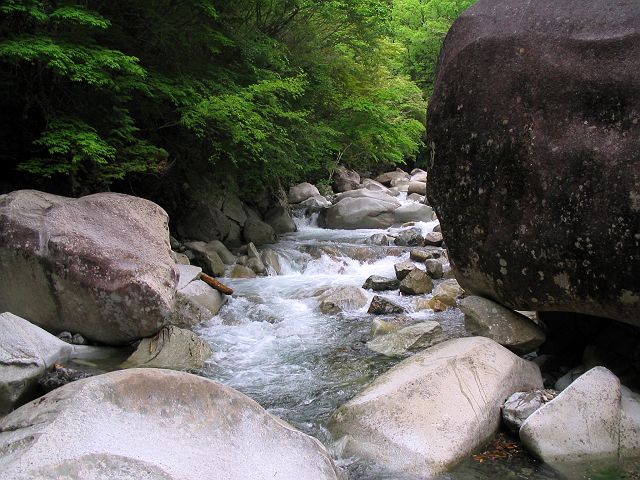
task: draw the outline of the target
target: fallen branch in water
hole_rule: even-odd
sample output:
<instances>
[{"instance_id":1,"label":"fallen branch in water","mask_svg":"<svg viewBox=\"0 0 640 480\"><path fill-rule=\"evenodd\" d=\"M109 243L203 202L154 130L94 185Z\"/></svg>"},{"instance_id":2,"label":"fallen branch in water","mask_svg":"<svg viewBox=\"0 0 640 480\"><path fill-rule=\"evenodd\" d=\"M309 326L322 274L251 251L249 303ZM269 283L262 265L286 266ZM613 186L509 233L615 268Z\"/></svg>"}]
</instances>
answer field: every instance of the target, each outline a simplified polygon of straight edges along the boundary
<instances>
[{"instance_id":1,"label":"fallen branch in water","mask_svg":"<svg viewBox=\"0 0 640 480\"><path fill-rule=\"evenodd\" d=\"M217 290L226 295L233 295L233 290L220 282L216 279L204 273L200 273L200 279L202 280L213 288Z\"/></svg>"}]
</instances>

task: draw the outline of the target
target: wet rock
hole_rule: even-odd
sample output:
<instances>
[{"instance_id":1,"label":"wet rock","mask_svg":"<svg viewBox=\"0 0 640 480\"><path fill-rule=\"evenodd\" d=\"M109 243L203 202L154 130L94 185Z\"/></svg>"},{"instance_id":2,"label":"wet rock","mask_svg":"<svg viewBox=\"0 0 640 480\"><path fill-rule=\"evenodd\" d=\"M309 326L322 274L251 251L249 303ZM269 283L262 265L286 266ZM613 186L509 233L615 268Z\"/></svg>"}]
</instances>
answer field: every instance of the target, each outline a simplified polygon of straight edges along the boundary
<instances>
[{"instance_id":1,"label":"wet rock","mask_svg":"<svg viewBox=\"0 0 640 480\"><path fill-rule=\"evenodd\" d=\"M558 392L554 390L546 389L538 389L524 392L517 392L510 396L505 402L502 408L502 418L505 425L513 432L518 432L524 421L539 408L557 396Z\"/></svg>"},{"instance_id":2,"label":"wet rock","mask_svg":"<svg viewBox=\"0 0 640 480\"><path fill-rule=\"evenodd\" d=\"M166 324L174 312L174 296L178 278L169 243L168 216L158 205L137 197L113 193L102 193L75 199L58 196L32 190L21 190L0 196L0 278L12 280L0 282L0 311L10 311L52 331L68 331L80 333L89 340L109 344L121 344L154 334Z\"/></svg>"},{"instance_id":3,"label":"wet rock","mask_svg":"<svg viewBox=\"0 0 640 480\"><path fill-rule=\"evenodd\" d=\"M421 262L425 262L426 260L434 258L434 254L433 250L429 250L421 248L416 248L411 250L410 255L410 259L416 261Z\"/></svg>"},{"instance_id":4,"label":"wet rock","mask_svg":"<svg viewBox=\"0 0 640 480\"><path fill-rule=\"evenodd\" d=\"M495 434L500 424L500 407L504 400L515 391L542 388L542 381L537 366L520 358L491 340L479 337L450 340L427 349L403 361L378 378L368 387L336 411L330 420L329 429L344 447L344 457L353 455L384 466L388 470L402 476L431 477L449 468L468 456Z\"/></svg>"},{"instance_id":5,"label":"wet rock","mask_svg":"<svg viewBox=\"0 0 640 480\"><path fill-rule=\"evenodd\" d=\"M424 245L430 246L434 246L438 247L442 246L443 242L443 236L441 232L437 232L433 231L428 233L425 236Z\"/></svg>"},{"instance_id":6,"label":"wet rock","mask_svg":"<svg viewBox=\"0 0 640 480\"><path fill-rule=\"evenodd\" d=\"M424 204L425 202L425 196L417 194L418 193L412 193L407 196L407 200L409 200L417 203Z\"/></svg>"},{"instance_id":7,"label":"wet rock","mask_svg":"<svg viewBox=\"0 0 640 480\"><path fill-rule=\"evenodd\" d=\"M371 290L376 291L382 291L393 290L398 289L399 283L397 279L388 278L380 276L374 275L368 277L364 284L363 284L362 288Z\"/></svg>"},{"instance_id":8,"label":"wet rock","mask_svg":"<svg viewBox=\"0 0 640 480\"><path fill-rule=\"evenodd\" d=\"M412 321L411 317L399 316L392 319L388 319L386 320L378 318L373 318L371 326L371 333L372 337L376 337L400 330L406 326Z\"/></svg>"},{"instance_id":9,"label":"wet rock","mask_svg":"<svg viewBox=\"0 0 640 480\"><path fill-rule=\"evenodd\" d=\"M375 295L372 300L370 305L368 309L368 313L378 315L384 315L404 313L405 309L401 306L394 303L389 300L377 295Z\"/></svg>"},{"instance_id":10,"label":"wet rock","mask_svg":"<svg viewBox=\"0 0 640 480\"><path fill-rule=\"evenodd\" d=\"M195 242L192 242L185 244L194 254L193 264L199 266L207 274L216 277L223 276L225 269L224 264L216 250L217 249L204 242L199 241Z\"/></svg>"},{"instance_id":11,"label":"wet rock","mask_svg":"<svg viewBox=\"0 0 640 480\"><path fill-rule=\"evenodd\" d=\"M92 376L91 374L79 370L62 367L58 365L55 365L53 371L47 373L37 381L44 393L47 393L63 386L69 383Z\"/></svg>"},{"instance_id":12,"label":"wet rock","mask_svg":"<svg viewBox=\"0 0 640 480\"><path fill-rule=\"evenodd\" d=\"M464 291L455 279L449 279L440 283L434 288L433 293L434 296L444 296L449 297L455 300L462 297L464 295Z\"/></svg>"},{"instance_id":13,"label":"wet rock","mask_svg":"<svg viewBox=\"0 0 640 480\"><path fill-rule=\"evenodd\" d=\"M210 345L199 337L192 331L171 326L163 329L154 337L142 339L134 353L127 359L123 366L127 368L137 367L162 368L177 370L198 370L203 368L205 363L213 353Z\"/></svg>"},{"instance_id":14,"label":"wet rock","mask_svg":"<svg viewBox=\"0 0 640 480\"><path fill-rule=\"evenodd\" d=\"M404 181L408 181L410 177L407 173L399 169L395 170L397 171L387 172L382 174L375 178L375 181L385 186L391 186L391 182Z\"/></svg>"},{"instance_id":15,"label":"wet rock","mask_svg":"<svg viewBox=\"0 0 640 480\"><path fill-rule=\"evenodd\" d=\"M326 314L334 314L342 311L357 310L367 305L368 298L365 292L360 288L353 286L343 286L330 289L319 297L320 303L320 310Z\"/></svg>"},{"instance_id":16,"label":"wet rock","mask_svg":"<svg viewBox=\"0 0 640 480\"><path fill-rule=\"evenodd\" d=\"M398 233L394 241L395 245L402 246L421 246L424 240L421 234L420 229L407 229L409 230L404 230Z\"/></svg>"},{"instance_id":17,"label":"wet rock","mask_svg":"<svg viewBox=\"0 0 640 480\"><path fill-rule=\"evenodd\" d=\"M408 192L411 193L416 193L420 195L426 195L426 183L417 181L411 181L408 186Z\"/></svg>"},{"instance_id":18,"label":"wet rock","mask_svg":"<svg viewBox=\"0 0 640 480\"><path fill-rule=\"evenodd\" d=\"M504 307L488 299L475 296L469 296L458 301L458 306L465 315L465 326L467 330L474 334L488 337L517 353L524 354L534 351L545 341L545 333L528 318Z\"/></svg>"},{"instance_id":19,"label":"wet rock","mask_svg":"<svg viewBox=\"0 0 640 480\"><path fill-rule=\"evenodd\" d=\"M341 166L335 171L332 185L335 192L344 192L354 190L358 188L360 184L360 175L356 172L352 170L349 170L342 166Z\"/></svg>"},{"instance_id":20,"label":"wet rock","mask_svg":"<svg viewBox=\"0 0 640 480\"><path fill-rule=\"evenodd\" d=\"M433 279L440 279L443 277L444 273L442 262L438 260L434 259L428 259L425 261L426 273Z\"/></svg>"},{"instance_id":21,"label":"wet rock","mask_svg":"<svg viewBox=\"0 0 640 480\"><path fill-rule=\"evenodd\" d=\"M418 222L428 222L432 220L434 215L433 210L430 206L419 203L408 203L397 208L394 212L395 223Z\"/></svg>"},{"instance_id":22,"label":"wet rock","mask_svg":"<svg viewBox=\"0 0 640 480\"><path fill-rule=\"evenodd\" d=\"M418 267L412 262L408 261L404 261L394 265L394 269L398 280L403 280L409 273Z\"/></svg>"},{"instance_id":23,"label":"wet rock","mask_svg":"<svg viewBox=\"0 0 640 480\"><path fill-rule=\"evenodd\" d=\"M321 197L320 193L316 187L309 183L305 182L291 187L289 191L288 199L290 203L295 204L303 202L308 199L314 197Z\"/></svg>"},{"instance_id":24,"label":"wet rock","mask_svg":"<svg viewBox=\"0 0 640 480\"><path fill-rule=\"evenodd\" d=\"M276 241L276 234L274 230L271 226L257 218L249 218L246 223L243 230L243 236L246 242L251 242L258 246L275 243Z\"/></svg>"},{"instance_id":25,"label":"wet rock","mask_svg":"<svg viewBox=\"0 0 640 480\"><path fill-rule=\"evenodd\" d=\"M256 274L253 270L243 265L235 265L232 270L230 274L230 278L255 278Z\"/></svg>"},{"instance_id":26,"label":"wet rock","mask_svg":"<svg viewBox=\"0 0 640 480\"><path fill-rule=\"evenodd\" d=\"M173 324L180 327L188 327L196 325L211 318L217 314L222 306L226 303L227 297L201 280L194 280L182 289L177 291L176 298L177 308L180 314L181 321L175 321Z\"/></svg>"},{"instance_id":27,"label":"wet rock","mask_svg":"<svg viewBox=\"0 0 640 480\"><path fill-rule=\"evenodd\" d=\"M442 329L439 323L434 321L427 321L408 326L376 337L367 343L367 347L377 353L387 356L396 356L404 354L409 350L414 350L428 347L441 340Z\"/></svg>"},{"instance_id":28,"label":"wet rock","mask_svg":"<svg viewBox=\"0 0 640 480\"><path fill-rule=\"evenodd\" d=\"M237 480L250 478L260 480L275 478L293 480L304 478L324 480L336 480L339 474L325 448L315 439L300 432L285 422L268 413L254 401L224 385L195 375L167 370L145 368L120 371L96 376L68 384L15 411L0 421L0 461L4 477L15 479L97 478L104 479L160 479L165 480L219 478ZM256 439L263 439L256 448Z\"/></svg>"},{"instance_id":29,"label":"wet rock","mask_svg":"<svg viewBox=\"0 0 640 480\"><path fill-rule=\"evenodd\" d=\"M282 268L280 263L278 254L274 250L270 249L266 249L262 251L261 257L262 261L269 275L282 275Z\"/></svg>"},{"instance_id":30,"label":"wet rock","mask_svg":"<svg viewBox=\"0 0 640 480\"><path fill-rule=\"evenodd\" d=\"M467 292L488 296L515 310L571 311L640 325L640 267L637 235L640 230L640 14L637 2L628 0L617 3L613 9L609 1L497 0L477 3L458 18L447 37L442 53L434 93L430 101L427 131L436 151L434 165L430 173L430 196L440 216L458 280Z\"/></svg>"},{"instance_id":31,"label":"wet rock","mask_svg":"<svg viewBox=\"0 0 640 480\"><path fill-rule=\"evenodd\" d=\"M456 306L456 302L447 297L438 296L434 296L430 298L424 298L420 299L416 302L415 309L419 311L420 310L430 309L436 312L441 312Z\"/></svg>"},{"instance_id":32,"label":"wet rock","mask_svg":"<svg viewBox=\"0 0 640 480\"><path fill-rule=\"evenodd\" d=\"M617 457L619 453L620 438L621 396L619 379L608 370L602 367L596 367L581 376L555 398L536 411L527 418L520 429L520 438L524 446L538 458L546 462L573 462L608 457Z\"/></svg>"},{"instance_id":33,"label":"wet rock","mask_svg":"<svg viewBox=\"0 0 640 480\"><path fill-rule=\"evenodd\" d=\"M218 240L214 240L207 243L207 249L215 251L225 265L231 265L235 262L236 258L228 249L223 243Z\"/></svg>"},{"instance_id":34,"label":"wet rock","mask_svg":"<svg viewBox=\"0 0 640 480\"><path fill-rule=\"evenodd\" d=\"M433 288L433 281L425 272L417 268L408 273L400 282L399 288L402 293L406 295L418 295L431 292Z\"/></svg>"},{"instance_id":35,"label":"wet rock","mask_svg":"<svg viewBox=\"0 0 640 480\"><path fill-rule=\"evenodd\" d=\"M387 246L389 245L389 238L384 234L379 233L373 235L367 239L366 243L370 245Z\"/></svg>"},{"instance_id":36,"label":"wet rock","mask_svg":"<svg viewBox=\"0 0 640 480\"><path fill-rule=\"evenodd\" d=\"M266 266L265 266L260 258L255 258L251 257L253 258L248 258L245 264L245 266L249 268L259 275L263 275L266 274Z\"/></svg>"},{"instance_id":37,"label":"wet rock","mask_svg":"<svg viewBox=\"0 0 640 480\"><path fill-rule=\"evenodd\" d=\"M293 219L290 214L288 209L280 205L278 205L271 208L265 215L265 222L272 227L276 234L283 234L297 231L297 228Z\"/></svg>"}]
</instances>

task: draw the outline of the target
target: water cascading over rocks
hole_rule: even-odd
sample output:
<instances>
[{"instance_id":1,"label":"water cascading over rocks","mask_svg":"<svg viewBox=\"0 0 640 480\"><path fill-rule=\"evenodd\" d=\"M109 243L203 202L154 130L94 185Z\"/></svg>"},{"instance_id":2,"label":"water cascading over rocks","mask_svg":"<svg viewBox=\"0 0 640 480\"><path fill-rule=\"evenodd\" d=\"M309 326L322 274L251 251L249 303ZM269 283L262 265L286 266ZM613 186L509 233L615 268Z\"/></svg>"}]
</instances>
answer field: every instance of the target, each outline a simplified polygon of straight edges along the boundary
<instances>
[{"instance_id":1,"label":"water cascading over rocks","mask_svg":"<svg viewBox=\"0 0 640 480\"><path fill-rule=\"evenodd\" d=\"M430 107L428 129L435 156L428 197L436 207L457 279L466 291L492 298L512 308L543 311L548 310L579 312L639 324L640 279L640 3L632 0L618 2L570 0L566 1L482 0L457 19L444 44Z\"/></svg>"}]
</instances>

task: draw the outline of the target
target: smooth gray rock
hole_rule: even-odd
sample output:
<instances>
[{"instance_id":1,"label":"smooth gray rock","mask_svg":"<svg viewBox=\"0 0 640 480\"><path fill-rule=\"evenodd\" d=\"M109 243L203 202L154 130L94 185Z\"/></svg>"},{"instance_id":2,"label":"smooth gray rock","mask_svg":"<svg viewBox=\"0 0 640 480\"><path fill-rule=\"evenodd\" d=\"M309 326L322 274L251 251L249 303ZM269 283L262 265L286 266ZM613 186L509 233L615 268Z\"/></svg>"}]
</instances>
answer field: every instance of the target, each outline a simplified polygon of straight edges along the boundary
<instances>
[{"instance_id":1,"label":"smooth gray rock","mask_svg":"<svg viewBox=\"0 0 640 480\"><path fill-rule=\"evenodd\" d=\"M332 187L335 192L344 192L354 190L358 188L360 184L360 175L356 172L352 170L349 170L342 166L340 166L335 172L333 179Z\"/></svg>"},{"instance_id":2,"label":"smooth gray rock","mask_svg":"<svg viewBox=\"0 0 640 480\"><path fill-rule=\"evenodd\" d=\"M289 189L288 199L290 203L295 204L300 203L312 197L320 197L320 193L316 187L309 183L306 182L293 186Z\"/></svg>"},{"instance_id":3,"label":"smooth gray rock","mask_svg":"<svg viewBox=\"0 0 640 480\"><path fill-rule=\"evenodd\" d=\"M231 194L227 194L223 201L222 211L224 215L235 222L242 227L245 223L248 218L244 208L243 202L235 195Z\"/></svg>"},{"instance_id":4,"label":"smooth gray rock","mask_svg":"<svg viewBox=\"0 0 640 480\"><path fill-rule=\"evenodd\" d=\"M154 368L163 368L177 370L198 370L203 368L205 363L213 353L211 346L192 331L173 326L169 326L161 330L156 336L143 339L133 353L126 361L123 366L127 368L139 367Z\"/></svg>"},{"instance_id":5,"label":"smooth gray rock","mask_svg":"<svg viewBox=\"0 0 640 480\"><path fill-rule=\"evenodd\" d=\"M414 181L409 182L408 191L410 193L416 193L420 195L426 195L426 182Z\"/></svg>"},{"instance_id":6,"label":"smooth gray rock","mask_svg":"<svg viewBox=\"0 0 640 480\"><path fill-rule=\"evenodd\" d=\"M235 263L236 258L220 240L214 240L207 243L207 247L212 250L216 252L222 261L226 265L230 265Z\"/></svg>"},{"instance_id":7,"label":"smooth gray rock","mask_svg":"<svg viewBox=\"0 0 640 480\"><path fill-rule=\"evenodd\" d=\"M19 190L0 197L0 278L11 280L0 283L0 311L10 311L38 325L53 331L68 331L80 333L89 340L109 344L122 344L154 334L163 327L174 313L174 298L178 277L169 242L168 215L158 205L137 197L113 193L102 193L73 199L31 190Z\"/></svg>"},{"instance_id":8,"label":"smooth gray rock","mask_svg":"<svg viewBox=\"0 0 640 480\"><path fill-rule=\"evenodd\" d=\"M515 391L542 388L542 380L537 365L520 358L491 340L480 337L449 340L427 349L403 361L376 379L373 383L336 411L329 422L329 429L343 447L342 456L354 456L382 465L392 473L419 478L431 478L466 458L495 434L500 424L500 407L504 400Z\"/></svg>"},{"instance_id":9,"label":"smooth gray rock","mask_svg":"<svg viewBox=\"0 0 640 480\"><path fill-rule=\"evenodd\" d=\"M238 264L233 267L230 274L230 278L256 278L256 273L252 269L247 267L243 265Z\"/></svg>"},{"instance_id":10,"label":"smooth gray rock","mask_svg":"<svg viewBox=\"0 0 640 480\"><path fill-rule=\"evenodd\" d=\"M326 450L317 440L302 433L266 411L250 398L217 382L183 372L146 368L120 371L92 377L66 385L15 411L0 422L0 468L3 478L14 480L58 480L62 478L116 480L211 480L224 478L228 480L267 479L297 480L302 479L337 480L339 473Z\"/></svg>"},{"instance_id":11,"label":"smooth gray rock","mask_svg":"<svg viewBox=\"0 0 640 480\"><path fill-rule=\"evenodd\" d=\"M366 294L361 288L354 286L342 286L333 288L319 296L320 304L320 310L326 314L333 314L342 311L356 310L365 306L368 302L368 298Z\"/></svg>"},{"instance_id":12,"label":"smooth gray rock","mask_svg":"<svg viewBox=\"0 0 640 480\"><path fill-rule=\"evenodd\" d=\"M413 202L398 207L394 212L395 223L418 222L428 222L433 220L434 213L432 207L421 203Z\"/></svg>"},{"instance_id":13,"label":"smooth gray rock","mask_svg":"<svg viewBox=\"0 0 640 480\"><path fill-rule=\"evenodd\" d=\"M323 209L331 206L331 202L324 197L318 194L307 199L303 201L298 204L299 206L304 207L311 211L319 211Z\"/></svg>"},{"instance_id":14,"label":"smooth gray rock","mask_svg":"<svg viewBox=\"0 0 640 480\"><path fill-rule=\"evenodd\" d=\"M534 351L545 341L546 337L543 331L528 318L504 307L488 299L476 296L469 296L458 301L458 306L465 315L465 327L472 333L490 338L517 353L524 354Z\"/></svg>"},{"instance_id":15,"label":"smooth gray rock","mask_svg":"<svg viewBox=\"0 0 640 480\"><path fill-rule=\"evenodd\" d=\"M595 367L580 377L555 398L537 410L526 419L519 431L521 441L530 452L543 461L551 463L575 462L617 457L619 453L620 439L621 401L620 383L617 377L604 367Z\"/></svg>"},{"instance_id":16,"label":"smooth gray rock","mask_svg":"<svg viewBox=\"0 0 640 480\"><path fill-rule=\"evenodd\" d=\"M283 234L297 231L296 225L287 208L280 205L277 205L268 210L265 216L265 222L272 227L276 234Z\"/></svg>"},{"instance_id":17,"label":"smooth gray rock","mask_svg":"<svg viewBox=\"0 0 640 480\"><path fill-rule=\"evenodd\" d=\"M341 200L324 211L324 218L321 220L326 228L335 229L345 229L349 230L358 229L370 229L387 228L394 224L393 211L400 205L397 201L391 197L385 195L389 199L380 199L363 197L357 198L346 197ZM355 190L355 192L368 191L368 190Z\"/></svg>"},{"instance_id":18,"label":"smooth gray rock","mask_svg":"<svg viewBox=\"0 0 640 480\"><path fill-rule=\"evenodd\" d=\"M269 275L282 275L282 268L278 254L274 250L270 249L264 249L261 255L261 258L266 270Z\"/></svg>"},{"instance_id":19,"label":"smooth gray rock","mask_svg":"<svg viewBox=\"0 0 640 480\"><path fill-rule=\"evenodd\" d=\"M392 182L403 181L408 181L410 178L409 174L399 169L391 172L387 172L380 175L375 178L375 181L381 184L387 186L391 186Z\"/></svg>"},{"instance_id":20,"label":"smooth gray rock","mask_svg":"<svg viewBox=\"0 0 640 480\"><path fill-rule=\"evenodd\" d=\"M398 280L403 280L409 273L418 268L413 262L409 261L405 261L394 265L394 269Z\"/></svg>"},{"instance_id":21,"label":"smooth gray rock","mask_svg":"<svg viewBox=\"0 0 640 480\"><path fill-rule=\"evenodd\" d=\"M366 178L362 180L362 184L364 188L369 190L376 191L381 191L387 193L389 193L389 189L380 183L374 180L369 178Z\"/></svg>"},{"instance_id":22,"label":"smooth gray rock","mask_svg":"<svg viewBox=\"0 0 640 480\"><path fill-rule=\"evenodd\" d=\"M378 336L367 343L367 347L371 350L386 356L396 356L404 354L409 350L415 350L431 346L441 338L442 329L439 323L434 321L427 321L412 325Z\"/></svg>"},{"instance_id":23,"label":"smooth gray rock","mask_svg":"<svg viewBox=\"0 0 640 480\"><path fill-rule=\"evenodd\" d=\"M243 231L243 236L246 242L252 242L258 246L275 243L276 241L276 234L272 227L266 223L256 218L249 218L245 224Z\"/></svg>"},{"instance_id":24,"label":"smooth gray rock","mask_svg":"<svg viewBox=\"0 0 640 480\"><path fill-rule=\"evenodd\" d=\"M440 279L444 276L444 272L442 263L438 260L434 259L428 259L424 261L425 265L426 273L433 279Z\"/></svg>"},{"instance_id":25,"label":"smooth gray rock","mask_svg":"<svg viewBox=\"0 0 640 480\"><path fill-rule=\"evenodd\" d=\"M412 182L416 182L427 183L427 179L428 175L426 171L419 169L414 169L411 173L410 181Z\"/></svg>"},{"instance_id":26,"label":"smooth gray rock","mask_svg":"<svg viewBox=\"0 0 640 480\"><path fill-rule=\"evenodd\" d=\"M188 327L193 326L208 320L217 314L222 306L226 303L227 297L201 280L193 280L186 287L176 292L176 301L177 307L181 321L174 321L173 324L180 327Z\"/></svg>"}]
</instances>

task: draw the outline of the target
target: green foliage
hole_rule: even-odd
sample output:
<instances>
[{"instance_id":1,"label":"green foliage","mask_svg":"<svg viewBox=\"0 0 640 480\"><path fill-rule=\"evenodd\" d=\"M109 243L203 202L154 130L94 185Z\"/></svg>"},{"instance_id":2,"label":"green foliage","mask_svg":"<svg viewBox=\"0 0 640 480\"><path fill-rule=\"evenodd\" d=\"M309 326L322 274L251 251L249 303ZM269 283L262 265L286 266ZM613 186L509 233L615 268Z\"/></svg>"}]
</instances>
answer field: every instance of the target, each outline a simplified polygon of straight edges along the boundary
<instances>
[{"instance_id":1,"label":"green foliage","mask_svg":"<svg viewBox=\"0 0 640 480\"><path fill-rule=\"evenodd\" d=\"M0 158L21 172L40 178L68 178L76 193L107 188L115 181L146 174L170 171L180 183L179 172L194 167L214 178L239 173L261 184L275 184L328 176L339 164L368 170L401 163L416 157L422 145L426 105L424 94L428 92L444 31L470 0L241 0L234 2L219 0L150 0L146 2L49 0L5 0L0 7Z\"/></svg>"}]
</instances>

